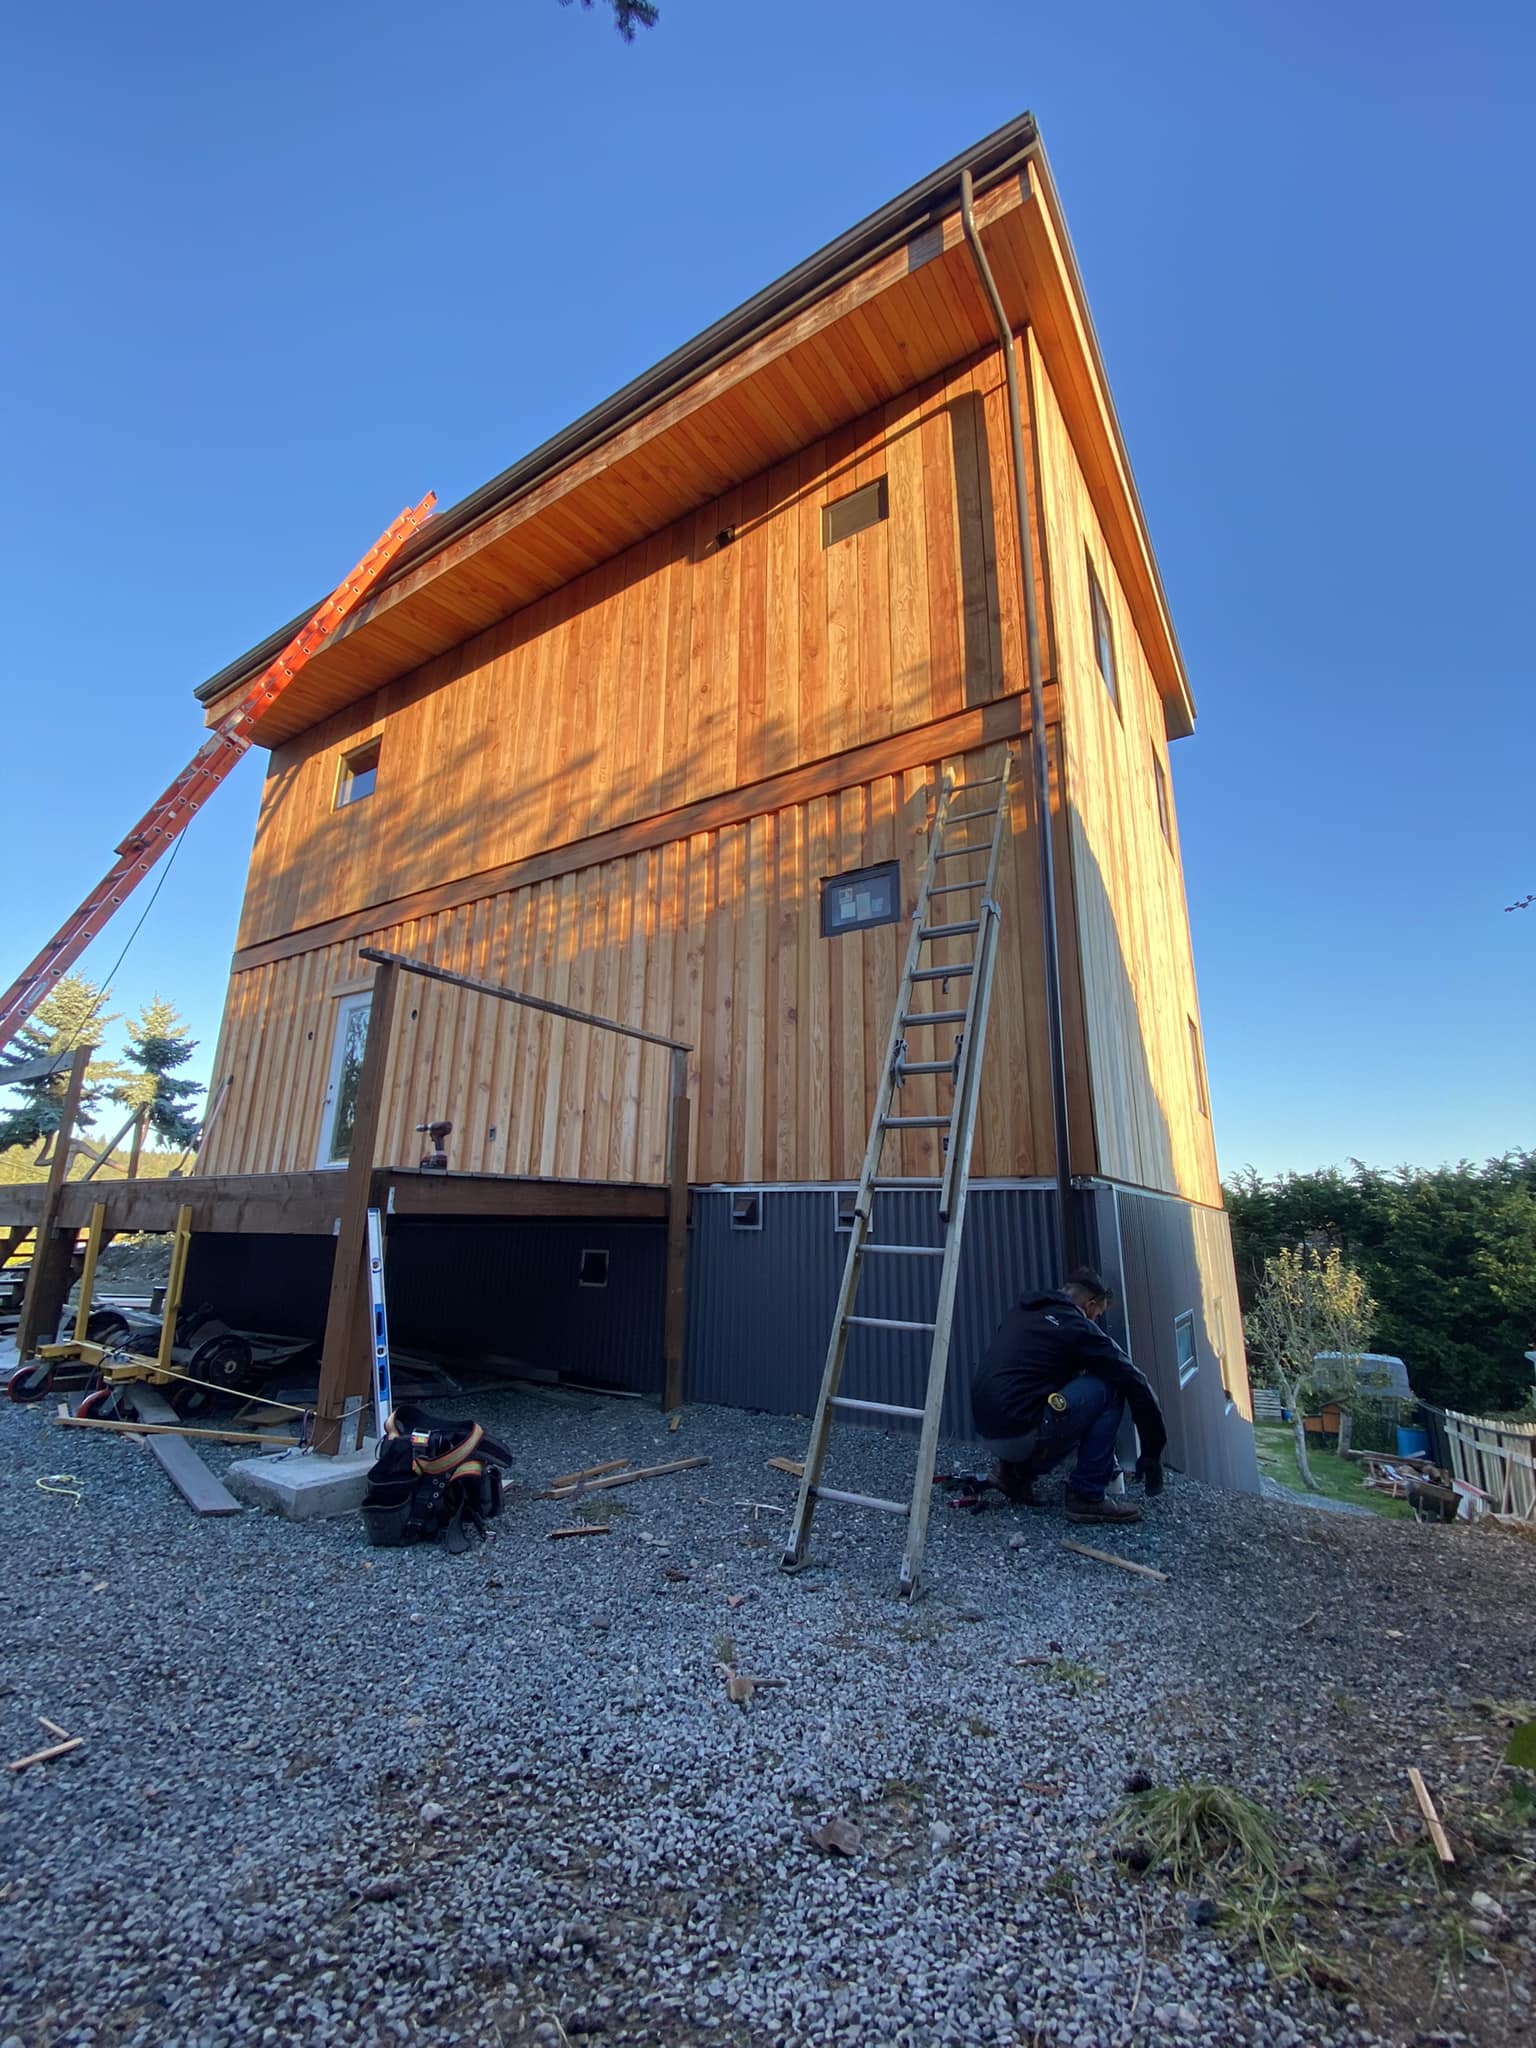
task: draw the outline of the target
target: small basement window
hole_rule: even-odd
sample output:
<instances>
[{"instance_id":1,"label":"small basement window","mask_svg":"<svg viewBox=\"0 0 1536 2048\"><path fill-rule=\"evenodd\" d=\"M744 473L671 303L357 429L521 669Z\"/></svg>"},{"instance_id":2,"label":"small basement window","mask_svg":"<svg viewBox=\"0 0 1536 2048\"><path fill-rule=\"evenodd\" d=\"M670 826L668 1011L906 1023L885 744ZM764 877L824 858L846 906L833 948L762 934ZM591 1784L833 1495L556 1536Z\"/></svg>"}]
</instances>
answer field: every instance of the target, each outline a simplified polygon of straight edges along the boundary
<instances>
[{"instance_id":1,"label":"small basement window","mask_svg":"<svg viewBox=\"0 0 1536 2048\"><path fill-rule=\"evenodd\" d=\"M762 1228L762 1196L759 1190L745 1190L732 1193L730 1220L732 1230L759 1232Z\"/></svg>"},{"instance_id":2,"label":"small basement window","mask_svg":"<svg viewBox=\"0 0 1536 2048\"><path fill-rule=\"evenodd\" d=\"M339 766L334 804L334 808L340 808L362 800L374 793L381 750L381 740L377 737L342 757Z\"/></svg>"},{"instance_id":3,"label":"small basement window","mask_svg":"<svg viewBox=\"0 0 1536 2048\"><path fill-rule=\"evenodd\" d=\"M840 1231L851 1231L856 1213L857 1192L856 1188L834 1190L835 1212L835 1230Z\"/></svg>"},{"instance_id":4,"label":"small basement window","mask_svg":"<svg viewBox=\"0 0 1536 2048\"><path fill-rule=\"evenodd\" d=\"M1168 844L1172 844L1167 774L1154 746L1152 757L1158 817L1162 833Z\"/></svg>"},{"instance_id":5,"label":"small basement window","mask_svg":"<svg viewBox=\"0 0 1536 2048\"><path fill-rule=\"evenodd\" d=\"M892 861L826 878L821 881L821 934L828 937L899 921L901 901L900 861Z\"/></svg>"},{"instance_id":6,"label":"small basement window","mask_svg":"<svg viewBox=\"0 0 1536 2048\"><path fill-rule=\"evenodd\" d=\"M1186 1385L1198 1369L1194 1321L1193 1312L1184 1312L1175 1319L1175 1335L1180 1388Z\"/></svg>"},{"instance_id":7,"label":"small basement window","mask_svg":"<svg viewBox=\"0 0 1536 2048\"><path fill-rule=\"evenodd\" d=\"M1096 660L1110 697L1118 713L1120 705L1112 623L1108 605L1090 556L1085 557L1089 590L1090 608Z\"/></svg>"},{"instance_id":8,"label":"small basement window","mask_svg":"<svg viewBox=\"0 0 1536 2048\"><path fill-rule=\"evenodd\" d=\"M823 547L829 547L887 518L888 514L888 486L886 477L881 478L823 507Z\"/></svg>"},{"instance_id":9,"label":"small basement window","mask_svg":"<svg viewBox=\"0 0 1536 2048\"><path fill-rule=\"evenodd\" d=\"M1208 1117L1209 1112L1207 1092L1199 1027L1193 1019L1187 1019L1191 1053L1196 1106L1200 1114Z\"/></svg>"},{"instance_id":10,"label":"small basement window","mask_svg":"<svg viewBox=\"0 0 1536 2048\"><path fill-rule=\"evenodd\" d=\"M579 1286L593 1288L607 1288L609 1273L609 1253L607 1249L584 1249L581 1254L578 1281Z\"/></svg>"}]
</instances>

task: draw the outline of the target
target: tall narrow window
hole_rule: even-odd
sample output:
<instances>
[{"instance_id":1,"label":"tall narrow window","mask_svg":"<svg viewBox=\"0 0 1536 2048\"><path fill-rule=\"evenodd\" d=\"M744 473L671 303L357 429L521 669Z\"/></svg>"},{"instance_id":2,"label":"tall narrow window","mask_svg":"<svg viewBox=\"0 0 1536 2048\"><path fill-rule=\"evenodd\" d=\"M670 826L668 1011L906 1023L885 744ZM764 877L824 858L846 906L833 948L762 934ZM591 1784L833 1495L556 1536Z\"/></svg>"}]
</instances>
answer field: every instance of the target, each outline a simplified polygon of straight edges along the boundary
<instances>
[{"instance_id":1,"label":"tall narrow window","mask_svg":"<svg viewBox=\"0 0 1536 2048\"><path fill-rule=\"evenodd\" d=\"M1112 625L1108 605L1091 559L1085 555L1093 636L1097 663L1111 700L1118 713L1120 709L1117 674Z\"/></svg>"},{"instance_id":2,"label":"tall narrow window","mask_svg":"<svg viewBox=\"0 0 1536 2048\"><path fill-rule=\"evenodd\" d=\"M1184 1312L1175 1318L1176 1351L1180 1386L1185 1386L1198 1370L1198 1360L1193 1312Z\"/></svg>"},{"instance_id":3,"label":"tall narrow window","mask_svg":"<svg viewBox=\"0 0 1536 2048\"><path fill-rule=\"evenodd\" d=\"M1158 817L1162 833L1170 848L1172 844L1167 775L1154 745L1152 758Z\"/></svg>"},{"instance_id":4,"label":"tall narrow window","mask_svg":"<svg viewBox=\"0 0 1536 2048\"><path fill-rule=\"evenodd\" d=\"M341 808L371 796L375 787L382 742L378 737L344 755L339 765L334 804L334 808Z\"/></svg>"},{"instance_id":5,"label":"tall narrow window","mask_svg":"<svg viewBox=\"0 0 1536 2048\"><path fill-rule=\"evenodd\" d=\"M1187 1020L1189 1036L1196 1106L1202 1116L1209 1116L1207 1092L1199 1028L1191 1017Z\"/></svg>"},{"instance_id":6,"label":"tall narrow window","mask_svg":"<svg viewBox=\"0 0 1536 2048\"><path fill-rule=\"evenodd\" d=\"M356 1112L356 1104L372 995L367 991L338 1000L335 1017L333 1044L327 1091L322 1111L318 1165L323 1168L345 1165L349 1159Z\"/></svg>"}]
</instances>

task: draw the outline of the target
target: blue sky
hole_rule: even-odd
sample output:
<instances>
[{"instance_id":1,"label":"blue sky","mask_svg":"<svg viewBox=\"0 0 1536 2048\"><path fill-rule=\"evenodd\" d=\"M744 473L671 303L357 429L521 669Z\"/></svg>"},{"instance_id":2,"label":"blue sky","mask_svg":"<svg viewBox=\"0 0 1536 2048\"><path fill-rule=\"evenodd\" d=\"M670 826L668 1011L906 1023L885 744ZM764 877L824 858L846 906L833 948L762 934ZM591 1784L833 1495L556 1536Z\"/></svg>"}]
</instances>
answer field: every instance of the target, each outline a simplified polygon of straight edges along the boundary
<instances>
[{"instance_id":1,"label":"blue sky","mask_svg":"<svg viewBox=\"0 0 1536 2048\"><path fill-rule=\"evenodd\" d=\"M1026 107L1038 117L1065 202L1202 718L1173 757L1222 1167L1472 1158L1536 1141L1536 911L1502 911L1535 886L1530 480L1536 468L1531 142L1536 45L1531 9L1508 4L1023 4L1023 0L662 1L662 25L625 48L605 16L540 0L273 2L258 11L84 3L12 16L3 126L7 254L0 395L7 477L0 582L8 868L0 974L13 974L104 870L115 842L200 738L192 687L333 583L395 512L431 487L449 504L927 171ZM159 990L180 1003L211 1056L260 784L257 756L195 824L115 983L128 1008ZM83 963L111 968L147 890Z\"/></svg>"}]
</instances>

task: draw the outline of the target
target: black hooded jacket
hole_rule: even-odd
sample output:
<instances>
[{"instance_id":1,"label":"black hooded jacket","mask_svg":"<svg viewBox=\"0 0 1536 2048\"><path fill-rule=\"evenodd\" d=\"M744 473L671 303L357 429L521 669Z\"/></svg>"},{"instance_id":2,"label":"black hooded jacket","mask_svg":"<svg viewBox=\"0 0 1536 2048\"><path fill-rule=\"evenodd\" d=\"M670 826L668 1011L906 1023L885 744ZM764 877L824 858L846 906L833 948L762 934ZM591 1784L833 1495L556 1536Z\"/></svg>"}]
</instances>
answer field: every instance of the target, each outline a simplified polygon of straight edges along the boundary
<instances>
[{"instance_id":1,"label":"black hooded jacket","mask_svg":"<svg viewBox=\"0 0 1536 2048\"><path fill-rule=\"evenodd\" d=\"M1086 1371L1098 1377L1127 1404L1139 1437L1143 1459L1158 1462L1168 1437L1155 1391L1125 1353L1065 1292L1042 1292L1023 1298L1004 1318L979 1369L971 1396L978 1435L987 1440L1004 1440L1028 1434L1039 1427L1048 1395Z\"/></svg>"}]
</instances>

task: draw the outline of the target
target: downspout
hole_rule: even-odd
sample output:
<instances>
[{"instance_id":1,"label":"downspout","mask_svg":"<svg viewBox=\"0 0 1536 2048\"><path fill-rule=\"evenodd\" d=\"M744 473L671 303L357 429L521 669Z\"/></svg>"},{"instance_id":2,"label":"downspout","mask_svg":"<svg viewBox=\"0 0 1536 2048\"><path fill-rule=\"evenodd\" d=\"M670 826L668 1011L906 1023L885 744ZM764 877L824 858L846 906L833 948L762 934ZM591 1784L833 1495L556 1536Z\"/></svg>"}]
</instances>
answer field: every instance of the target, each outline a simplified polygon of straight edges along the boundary
<instances>
[{"instance_id":1,"label":"downspout","mask_svg":"<svg viewBox=\"0 0 1536 2048\"><path fill-rule=\"evenodd\" d=\"M1022 409L1015 340L974 220L972 175L968 169L961 172L960 199L963 227L981 285L992 311L1006 375L1025 628L1046 996L1048 1045L1051 1080L1053 1144L1059 1215L1059 1238L1067 1271L1080 1260L1072 1186L1054 865L1051 831L1049 757L1045 724L1039 623L1036 604L1033 539L1028 509Z\"/></svg>"}]
</instances>

